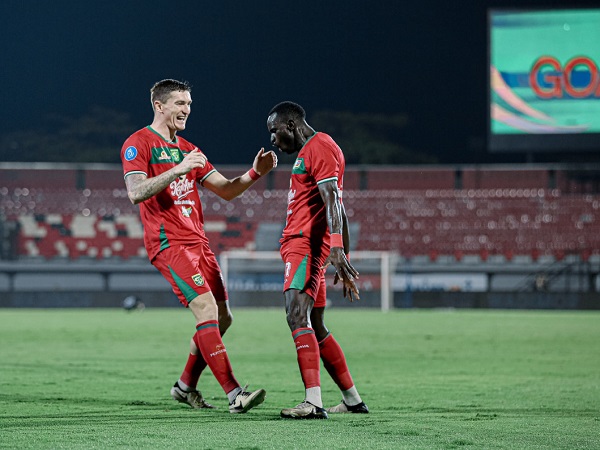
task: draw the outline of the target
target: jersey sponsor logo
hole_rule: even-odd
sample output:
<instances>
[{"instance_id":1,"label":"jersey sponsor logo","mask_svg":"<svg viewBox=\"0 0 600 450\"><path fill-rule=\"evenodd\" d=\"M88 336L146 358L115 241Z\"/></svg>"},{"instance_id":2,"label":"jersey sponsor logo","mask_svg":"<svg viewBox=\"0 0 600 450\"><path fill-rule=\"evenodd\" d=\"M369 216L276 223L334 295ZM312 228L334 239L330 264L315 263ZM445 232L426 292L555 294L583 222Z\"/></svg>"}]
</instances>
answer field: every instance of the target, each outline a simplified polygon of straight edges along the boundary
<instances>
[{"instance_id":1,"label":"jersey sponsor logo","mask_svg":"<svg viewBox=\"0 0 600 450\"><path fill-rule=\"evenodd\" d=\"M290 189L290 190L288 193L288 207L286 216L292 215L293 211L291 208L292 203L296 202L295 201L294 198L296 194L297 191L295 190ZM287 217L286 218L286 226L287 224Z\"/></svg>"},{"instance_id":2,"label":"jersey sponsor logo","mask_svg":"<svg viewBox=\"0 0 600 450\"><path fill-rule=\"evenodd\" d=\"M183 199L193 191L194 187L194 180L188 180L186 176L182 174L182 176L170 183L169 187L171 190L171 194L179 200Z\"/></svg>"},{"instance_id":3,"label":"jersey sponsor logo","mask_svg":"<svg viewBox=\"0 0 600 450\"><path fill-rule=\"evenodd\" d=\"M125 150L124 155L126 161L131 161L136 158L138 153L136 147L132 146L130 146Z\"/></svg>"},{"instance_id":4,"label":"jersey sponsor logo","mask_svg":"<svg viewBox=\"0 0 600 450\"><path fill-rule=\"evenodd\" d=\"M158 158L158 159L162 161L166 160L171 161L171 156L167 154L168 153L164 150L162 150Z\"/></svg>"},{"instance_id":5,"label":"jersey sponsor logo","mask_svg":"<svg viewBox=\"0 0 600 450\"><path fill-rule=\"evenodd\" d=\"M190 207L181 206L181 211L183 216L187 218L188 218L191 216L192 212L192 208Z\"/></svg>"},{"instance_id":6,"label":"jersey sponsor logo","mask_svg":"<svg viewBox=\"0 0 600 450\"><path fill-rule=\"evenodd\" d=\"M177 205L194 205L197 203L193 200L174 200L174 204Z\"/></svg>"},{"instance_id":7,"label":"jersey sponsor logo","mask_svg":"<svg viewBox=\"0 0 600 450\"><path fill-rule=\"evenodd\" d=\"M203 286L205 282L204 279L201 274L196 274L191 276L192 279L197 286Z\"/></svg>"},{"instance_id":8,"label":"jersey sponsor logo","mask_svg":"<svg viewBox=\"0 0 600 450\"><path fill-rule=\"evenodd\" d=\"M293 166L292 170L292 174L306 174L307 172L305 167L304 158L297 158Z\"/></svg>"},{"instance_id":9,"label":"jersey sponsor logo","mask_svg":"<svg viewBox=\"0 0 600 450\"><path fill-rule=\"evenodd\" d=\"M296 194L297 190L294 190L290 189L290 190L288 193L288 205L289 205L295 201L294 198Z\"/></svg>"}]
</instances>

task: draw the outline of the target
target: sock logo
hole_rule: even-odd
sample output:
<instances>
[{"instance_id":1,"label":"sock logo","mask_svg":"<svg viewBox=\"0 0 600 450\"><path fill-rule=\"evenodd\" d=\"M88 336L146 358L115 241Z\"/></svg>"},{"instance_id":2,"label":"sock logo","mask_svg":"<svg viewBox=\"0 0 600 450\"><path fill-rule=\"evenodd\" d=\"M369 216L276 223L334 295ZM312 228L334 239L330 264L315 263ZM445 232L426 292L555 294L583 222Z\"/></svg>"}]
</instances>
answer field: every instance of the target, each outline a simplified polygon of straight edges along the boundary
<instances>
[{"instance_id":1,"label":"sock logo","mask_svg":"<svg viewBox=\"0 0 600 450\"><path fill-rule=\"evenodd\" d=\"M304 348L310 348L310 346L306 344L302 345L297 345L296 348L297 351Z\"/></svg>"},{"instance_id":2,"label":"sock logo","mask_svg":"<svg viewBox=\"0 0 600 450\"><path fill-rule=\"evenodd\" d=\"M209 354L210 357L214 357L220 354L225 353L226 353L226 347L225 349L224 345L217 345L216 350L216 351Z\"/></svg>"}]
</instances>

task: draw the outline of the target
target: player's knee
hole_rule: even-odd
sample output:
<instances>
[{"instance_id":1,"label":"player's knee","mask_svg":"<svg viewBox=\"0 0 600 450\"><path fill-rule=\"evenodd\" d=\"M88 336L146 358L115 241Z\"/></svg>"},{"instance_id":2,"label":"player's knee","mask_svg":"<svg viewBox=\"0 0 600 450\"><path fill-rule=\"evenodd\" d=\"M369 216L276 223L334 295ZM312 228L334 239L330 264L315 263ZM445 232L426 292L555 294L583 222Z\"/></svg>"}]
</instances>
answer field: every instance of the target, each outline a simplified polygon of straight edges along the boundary
<instances>
[{"instance_id":1,"label":"player's knee","mask_svg":"<svg viewBox=\"0 0 600 450\"><path fill-rule=\"evenodd\" d=\"M207 292L209 293L202 294L196 297L189 303L189 307L198 322L203 322L209 320L218 320L218 310L216 302L211 292Z\"/></svg>"},{"instance_id":2,"label":"player's knee","mask_svg":"<svg viewBox=\"0 0 600 450\"><path fill-rule=\"evenodd\" d=\"M291 331L293 331L299 328L303 328L311 326L308 320L308 316L305 314L298 313L298 311L294 312L292 311L288 311L287 318L287 322L289 327Z\"/></svg>"},{"instance_id":3,"label":"player's knee","mask_svg":"<svg viewBox=\"0 0 600 450\"><path fill-rule=\"evenodd\" d=\"M293 290L289 290L285 292L286 307L287 321L291 331L299 328L310 327L310 315L312 307L312 299L306 295Z\"/></svg>"}]
</instances>

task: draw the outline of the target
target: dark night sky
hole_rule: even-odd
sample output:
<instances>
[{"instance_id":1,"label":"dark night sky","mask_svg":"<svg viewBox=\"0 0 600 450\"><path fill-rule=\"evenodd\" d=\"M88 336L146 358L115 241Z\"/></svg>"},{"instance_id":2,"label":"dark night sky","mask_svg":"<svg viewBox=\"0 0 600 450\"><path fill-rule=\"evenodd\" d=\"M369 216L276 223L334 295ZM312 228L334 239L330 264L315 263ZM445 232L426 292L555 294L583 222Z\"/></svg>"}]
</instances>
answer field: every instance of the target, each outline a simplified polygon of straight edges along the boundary
<instances>
[{"instance_id":1,"label":"dark night sky","mask_svg":"<svg viewBox=\"0 0 600 450\"><path fill-rule=\"evenodd\" d=\"M304 105L308 113L324 109L370 113L408 113L411 121L405 144L423 150L446 148L460 163L460 153L474 142L482 144L485 135L487 8L518 6L575 6L569 1L417 1L369 0L238 1L146 0L65 1L3 0L0 4L0 39L1 51L0 84L3 90L3 106L0 110L0 135L14 129L29 129L53 111L73 118L97 104L130 114L135 130L152 122L148 90L155 81L165 78L185 79L193 83L193 111L183 135L204 150L214 163L250 163L257 149L269 145L265 123L267 111L280 100L294 100ZM600 2L577 2L577 6L598 6Z\"/></svg>"}]
</instances>

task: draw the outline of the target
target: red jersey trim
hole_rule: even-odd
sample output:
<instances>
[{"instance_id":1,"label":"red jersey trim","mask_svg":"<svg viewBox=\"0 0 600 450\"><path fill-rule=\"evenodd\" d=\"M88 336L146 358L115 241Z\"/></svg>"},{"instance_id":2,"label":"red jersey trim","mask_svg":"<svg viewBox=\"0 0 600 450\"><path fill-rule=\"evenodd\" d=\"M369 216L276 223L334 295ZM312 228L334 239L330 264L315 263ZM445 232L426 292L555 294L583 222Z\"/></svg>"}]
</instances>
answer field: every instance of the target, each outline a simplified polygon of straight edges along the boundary
<instances>
[{"instance_id":1,"label":"red jersey trim","mask_svg":"<svg viewBox=\"0 0 600 450\"><path fill-rule=\"evenodd\" d=\"M320 133L318 131L316 132L311 136L310 136L301 148L299 152L307 145L310 141L311 140L318 134Z\"/></svg>"},{"instance_id":2,"label":"red jersey trim","mask_svg":"<svg viewBox=\"0 0 600 450\"><path fill-rule=\"evenodd\" d=\"M132 174L142 174L147 176L147 173L143 171L141 171L137 170L139 171L133 171L127 172L124 176L124 178Z\"/></svg>"},{"instance_id":3,"label":"red jersey trim","mask_svg":"<svg viewBox=\"0 0 600 450\"><path fill-rule=\"evenodd\" d=\"M218 170L214 169L209 172L202 178L198 181L202 184L212 173L217 172L217 171Z\"/></svg>"},{"instance_id":4,"label":"red jersey trim","mask_svg":"<svg viewBox=\"0 0 600 450\"><path fill-rule=\"evenodd\" d=\"M170 140L165 139L160 133L155 130L149 125L145 128L147 128L152 132L158 136L164 141L169 144L177 144L178 142L178 137L179 136L175 135L174 140L168 141Z\"/></svg>"},{"instance_id":5,"label":"red jersey trim","mask_svg":"<svg viewBox=\"0 0 600 450\"><path fill-rule=\"evenodd\" d=\"M336 176L334 177L332 177L326 178L322 180L316 182L316 184L321 184L330 181L337 181L338 179L338 177Z\"/></svg>"}]
</instances>

